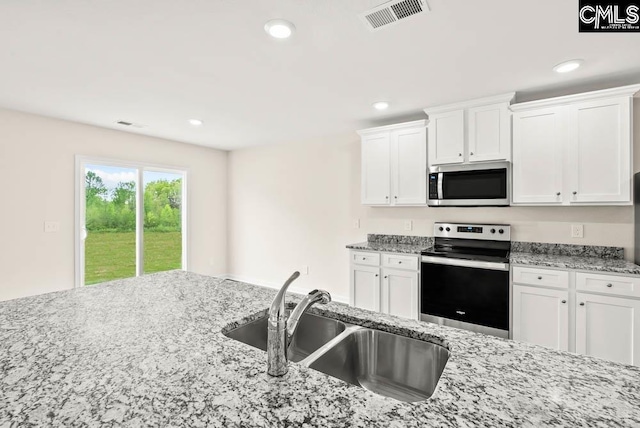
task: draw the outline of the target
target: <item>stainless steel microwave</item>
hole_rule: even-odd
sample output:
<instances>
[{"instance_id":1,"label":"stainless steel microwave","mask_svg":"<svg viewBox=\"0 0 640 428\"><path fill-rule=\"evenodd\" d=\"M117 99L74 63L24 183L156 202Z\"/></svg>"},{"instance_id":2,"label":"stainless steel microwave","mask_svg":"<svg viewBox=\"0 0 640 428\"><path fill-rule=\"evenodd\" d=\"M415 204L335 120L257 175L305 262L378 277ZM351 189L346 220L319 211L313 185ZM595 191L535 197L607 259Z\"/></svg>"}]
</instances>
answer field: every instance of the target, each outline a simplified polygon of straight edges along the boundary
<instances>
[{"instance_id":1,"label":"stainless steel microwave","mask_svg":"<svg viewBox=\"0 0 640 428\"><path fill-rule=\"evenodd\" d=\"M509 206L511 187L510 162L493 162L484 164L470 165L451 165L432 167L428 176L428 205L436 207L441 206Z\"/></svg>"}]
</instances>

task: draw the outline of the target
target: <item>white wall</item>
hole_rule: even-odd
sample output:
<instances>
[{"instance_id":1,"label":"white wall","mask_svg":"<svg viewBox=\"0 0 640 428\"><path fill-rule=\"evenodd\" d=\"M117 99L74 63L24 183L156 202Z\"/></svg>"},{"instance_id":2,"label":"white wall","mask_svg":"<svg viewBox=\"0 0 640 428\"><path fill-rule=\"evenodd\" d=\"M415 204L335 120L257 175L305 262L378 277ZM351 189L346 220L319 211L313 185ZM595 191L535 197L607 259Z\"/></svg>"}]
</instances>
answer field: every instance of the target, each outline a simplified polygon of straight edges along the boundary
<instances>
[{"instance_id":1,"label":"white wall","mask_svg":"<svg viewBox=\"0 0 640 428\"><path fill-rule=\"evenodd\" d=\"M0 300L8 299L72 288L74 284L74 172L76 154L178 166L188 168L189 237L189 267L192 271L207 274L219 274L227 271L226 248L227 244L226 225L227 153L222 151L32 115L0 109L0 183L2 183L0 217ZM43 233L44 220L60 221L61 227L60 233Z\"/></svg>"},{"instance_id":2,"label":"white wall","mask_svg":"<svg viewBox=\"0 0 640 428\"><path fill-rule=\"evenodd\" d=\"M432 236L434 221L471 222L503 222L513 225L512 239L522 241L618 246L624 247L627 259L633 258L633 207L519 207L497 208L383 208L368 207L360 205L360 144L358 136L354 134L320 140L247 149L231 152L229 158L229 273L234 276L264 283L280 284L293 270L309 265L311 274L302 277L295 283L298 287L307 289L322 287L339 296L348 297L348 252L344 245L366 240L367 233L401 234ZM635 101L635 142L640 145L640 104ZM584 224L584 239L570 238L570 224ZM414 231L404 232L404 220L414 220ZM636 171L640 165L640 149L636 149ZM355 219L360 219L360 229L353 229Z\"/></svg>"}]
</instances>

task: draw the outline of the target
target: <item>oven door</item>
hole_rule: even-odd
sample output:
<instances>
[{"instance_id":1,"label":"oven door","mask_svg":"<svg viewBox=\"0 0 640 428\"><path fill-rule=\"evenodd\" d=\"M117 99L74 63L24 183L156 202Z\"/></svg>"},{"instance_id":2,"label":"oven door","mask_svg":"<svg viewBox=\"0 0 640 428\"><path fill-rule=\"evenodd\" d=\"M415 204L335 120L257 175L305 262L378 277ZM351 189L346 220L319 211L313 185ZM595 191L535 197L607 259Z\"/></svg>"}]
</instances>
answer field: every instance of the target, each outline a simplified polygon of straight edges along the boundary
<instances>
[{"instance_id":1,"label":"oven door","mask_svg":"<svg viewBox=\"0 0 640 428\"><path fill-rule=\"evenodd\" d=\"M436 206L509 206L510 178L508 163L495 163L471 168L455 167L438 167L437 178L435 173L430 173L429 205ZM437 199L433 197L437 192Z\"/></svg>"},{"instance_id":2,"label":"oven door","mask_svg":"<svg viewBox=\"0 0 640 428\"><path fill-rule=\"evenodd\" d=\"M423 256L421 267L421 313L433 317L438 317L470 324L488 327L508 332L509 328L509 265L505 263L496 263L428 256ZM471 329L484 332L480 329Z\"/></svg>"}]
</instances>

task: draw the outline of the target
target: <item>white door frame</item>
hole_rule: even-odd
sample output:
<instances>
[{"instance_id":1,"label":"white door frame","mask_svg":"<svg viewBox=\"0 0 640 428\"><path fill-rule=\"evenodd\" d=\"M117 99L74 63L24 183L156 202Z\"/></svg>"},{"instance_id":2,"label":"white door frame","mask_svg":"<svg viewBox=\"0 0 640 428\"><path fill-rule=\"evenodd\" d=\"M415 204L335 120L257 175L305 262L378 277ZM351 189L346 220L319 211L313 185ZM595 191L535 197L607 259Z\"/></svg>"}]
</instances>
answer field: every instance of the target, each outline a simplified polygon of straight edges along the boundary
<instances>
[{"instance_id":1,"label":"white door frame","mask_svg":"<svg viewBox=\"0 0 640 428\"><path fill-rule=\"evenodd\" d=\"M187 249L188 237L188 208L189 202L187 184L189 169L184 167L172 166L144 162L79 155L75 155L75 271L75 288L84 286L85 274L85 240L86 236L85 221L86 206L85 187L85 168L87 164L109 166L114 167L133 168L137 169L136 204L136 276L141 276L144 272L144 254L143 247L144 217L143 213L144 201L143 177L145 171L182 174L181 232L182 236L182 270L188 270L188 253Z\"/></svg>"}]
</instances>

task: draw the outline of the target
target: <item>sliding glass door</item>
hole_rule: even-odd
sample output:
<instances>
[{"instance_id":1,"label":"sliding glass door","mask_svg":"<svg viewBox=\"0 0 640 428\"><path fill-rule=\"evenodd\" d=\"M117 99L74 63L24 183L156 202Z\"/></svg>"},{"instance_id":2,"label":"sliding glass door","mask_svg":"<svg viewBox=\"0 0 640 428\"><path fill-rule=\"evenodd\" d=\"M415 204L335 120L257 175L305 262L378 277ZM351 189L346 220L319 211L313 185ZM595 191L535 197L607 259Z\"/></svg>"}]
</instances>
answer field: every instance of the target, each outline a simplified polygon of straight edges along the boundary
<instances>
[{"instance_id":1,"label":"sliding glass door","mask_svg":"<svg viewBox=\"0 0 640 428\"><path fill-rule=\"evenodd\" d=\"M157 272L178 269L186 269L185 201L186 187L186 172L177 169L112 161L104 161L79 157L77 161L78 186L77 191L77 252L76 284L81 286Z\"/></svg>"}]
</instances>

